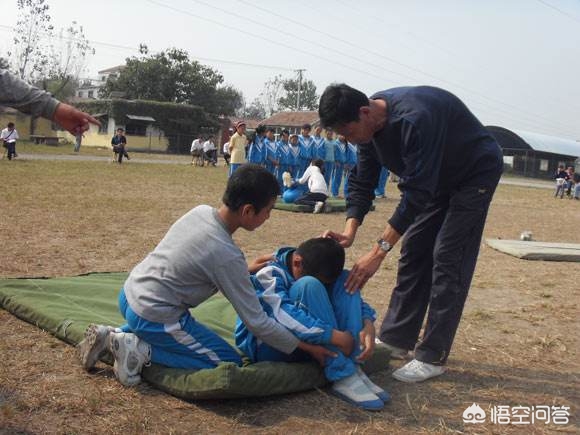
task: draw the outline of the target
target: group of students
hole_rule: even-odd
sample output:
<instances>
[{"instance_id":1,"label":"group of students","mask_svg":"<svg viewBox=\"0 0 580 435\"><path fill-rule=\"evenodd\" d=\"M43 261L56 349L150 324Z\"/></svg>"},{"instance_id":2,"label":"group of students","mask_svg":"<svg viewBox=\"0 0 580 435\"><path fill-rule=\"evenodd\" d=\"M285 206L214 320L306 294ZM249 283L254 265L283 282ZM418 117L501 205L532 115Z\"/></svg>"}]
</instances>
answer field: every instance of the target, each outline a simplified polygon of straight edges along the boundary
<instances>
[{"instance_id":1,"label":"group of students","mask_svg":"<svg viewBox=\"0 0 580 435\"><path fill-rule=\"evenodd\" d=\"M122 326L90 325L79 347L82 366L89 371L105 353L110 352L114 360L114 374L123 385L132 386L140 382L141 367L152 362L170 367L196 370L212 368L223 362L242 363L241 353L254 361L299 361L313 359L322 365L334 394L348 402L368 410L380 410L390 399L388 393L373 383L360 367L372 355L375 345L375 311L362 300L360 292L345 292L345 251L339 243L329 238L308 239L297 248L285 247L260 257L248 266L243 254L231 237L239 227L252 232L268 219L280 190L277 179L262 166L245 163L230 176L219 210L206 205L196 206L173 224L156 248L131 271L120 292L119 307L127 323ZM229 300L239 316L235 333L236 349L191 316L189 308L197 306L219 290Z\"/></svg>"},{"instance_id":2,"label":"group of students","mask_svg":"<svg viewBox=\"0 0 580 435\"><path fill-rule=\"evenodd\" d=\"M349 142L341 135L336 136L331 129L327 129L322 137L323 129L318 125L314 130L314 135L310 135L313 127L309 124L304 124L301 129L301 134L292 134L285 128L276 141L275 129L271 127L258 126L252 139L245 138L246 126L242 121L235 125L236 131L228 143L224 144L224 154L231 158L230 175L241 164L246 162L256 164L264 167L277 178L285 201L298 204L313 205L315 213L320 211L329 196L339 197L342 184L344 197L348 196L348 176L351 170L357 163L357 145ZM390 172L384 167L375 191L375 198L385 198L385 186ZM300 187L308 184L308 188Z\"/></svg>"},{"instance_id":3,"label":"group of students","mask_svg":"<svg viewBox=\"0 0 580 435\"><path fill-rule=\"evenodd\" d=\"M191 164L195 166L203 166L208 165L217 166L217 148L215 144L213 136L208 136L204 142L204 135L198 135L196 139L194 139L191 145L190 152L192 156L192 160Z\"/></svg>"},{"instance_id":4,"label":"group of students","mask_svg":"<svg viewBox=\"0 0 580 435\"><path fill-rule=\"evenodd\" d=\"M568 198L572 199L580 200L580 173L575 173L574 167L570 166L565 169L564 165L560 165L554 175L554 179L556 180L556 185L554 197L559 197L562 199L565 193Z\"/></svg>"}]
</instances>

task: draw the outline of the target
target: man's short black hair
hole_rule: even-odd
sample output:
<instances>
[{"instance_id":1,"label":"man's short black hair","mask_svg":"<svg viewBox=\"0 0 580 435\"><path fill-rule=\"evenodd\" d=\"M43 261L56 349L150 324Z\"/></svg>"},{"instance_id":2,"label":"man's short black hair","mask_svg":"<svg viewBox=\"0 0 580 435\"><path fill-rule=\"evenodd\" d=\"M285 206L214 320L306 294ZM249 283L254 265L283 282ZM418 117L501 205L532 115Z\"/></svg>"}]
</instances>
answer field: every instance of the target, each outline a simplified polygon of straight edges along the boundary
<instances>
[{"instance_id":1,"label":"man's short black hair","mask_svg":"<svg viewBox=\"0 0 580 435\"><path fill-rule=\"evenodd\" d=\"M271 132L275 133L275 128L271 127L267 127L266 130L266 132Z\"/></svg>"},{"instance_id":2,"label":"man's short black hair","mask_svg":"<svg viewBox=\"0 0 580 435\"><path fill-rule=\"evenodd\" d=\"M302 129L305 130L311 130L312 126L310 125L312 124L306 123L302 125Z\"/></svg>"},{"instance_id":3,"label":"man's short black hair","mask_svg":"<svg viewBox=\"0 0 580 435\"><path fill-rule=\"evenodd\" d=\"M266 126L262 125L258 125L256 128L255 133L260 135L266 132Z\"/></svg>"},{"instance_id":4,"label":"man's short black hair","mask_svg":"<svg viewBox=\"0 0 580 435\"><path fill-rule=\"evenodd\" d=\"M244 164L234 171L228 181L227 186L222 199L223 203L232 211L236 211L244 205L249 204L253 206L257 214L280 194L280 188L277 180L274 175L261 166L252 164Z\"/></svg>"},{"instance_id":5,"label":"man's short black hair","mask_svg":"<svg viewBox=\"0 0 580 435\"><path fill-rule=\"evenodd\" d=\"M331 127L341 126L351 122L359 120L359 109L364 106L368 106L369 102L368 97L363 93L345 84L331 84L325 90L320 99L319 106L319 114L321 125L325 127Z\"/></svg>"},{"instance_id":6,"label":"man's short black hair","mask_svg":"<svg viewBox=\"0 0 580 435\"><path fill-rule=\"evenodd\" d=\"M8 128L14 128L15 124L13 122L9 122L7 125Z\"/></svg>"},{"instance_id":7,"label":"man's short black hair","mask_svg":"<svg viewBox=\"0 0 580 435\"><path fill-rule=\"evenodd\" d=\"M288 135L290 134L288 129L283 129L281 132L282 135L286 134Z\"/></svg>"},{"instance_id":8,"label":"man's short black hair","mask_svg":"<svg viewBox=\"0 0 580 435\"><path fill-rule=\"evenodd\" d=\"M333 239L320 237L307 240L298 246L296 253L302 257L302 265L304 274L312 276L327 284L335 282L338 278L343 270L345 261L345 250L338 242Z\"/></svg>"}]
</instances>

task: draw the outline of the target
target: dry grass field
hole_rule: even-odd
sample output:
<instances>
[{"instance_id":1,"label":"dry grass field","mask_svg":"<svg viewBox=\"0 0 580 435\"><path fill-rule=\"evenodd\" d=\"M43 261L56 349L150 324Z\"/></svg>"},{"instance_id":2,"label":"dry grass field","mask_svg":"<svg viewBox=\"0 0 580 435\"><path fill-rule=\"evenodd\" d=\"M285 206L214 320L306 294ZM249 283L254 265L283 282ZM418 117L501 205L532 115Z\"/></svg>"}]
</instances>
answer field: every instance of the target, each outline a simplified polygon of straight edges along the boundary
<instances>
[{"instance_id":1,"label":"dry grass field","mask_svg":"<svg viewBox=\"0 0 580 435\"><path fill-rule=\"evenodd\" d=\"M580 429L580 263L527 262L495 251L483 244L471 290L445 375L420 385L405 385L390 378L391 368L372 376L374 381L391 392L394 401L378 414L353 409L322 390L279 397L239 401L186 402L160 392L144 384L132 389L117 384L110 367L101 364L98 373L87 374L80 368L75 349L0 309L0 433L126 433L237 433L412 433L578 433ZM97 271L129 270L155 246L172 222L198 203L218 206L225 182L225 168L196 168L185 165L138 164L135 160L124 166L95 161L43 161L21 159L12 162L0 161L0 277L65 276ZM522 230L531 230L536 240L580 243L580 202L552 198L549 190L500 185L492 204L484 237L517 238ZM269 221L254 233L239 232L235 237L249 259L283 244L296 244L327 229L343 229L344 214L310 215L274 211ZM570 422L567 426L537 424L526 426L487 424L471 425L462 423L463 409L475 402L487 411L492 406L570 405ZM348 265L369 249L397 204L396 186L388 184L389 198L376 201L376 211L369 214L353 247L346 252ZM382 314L386 308L396 275L397 248L364 290L365 298Z\"/></svg>"}]
</instances>

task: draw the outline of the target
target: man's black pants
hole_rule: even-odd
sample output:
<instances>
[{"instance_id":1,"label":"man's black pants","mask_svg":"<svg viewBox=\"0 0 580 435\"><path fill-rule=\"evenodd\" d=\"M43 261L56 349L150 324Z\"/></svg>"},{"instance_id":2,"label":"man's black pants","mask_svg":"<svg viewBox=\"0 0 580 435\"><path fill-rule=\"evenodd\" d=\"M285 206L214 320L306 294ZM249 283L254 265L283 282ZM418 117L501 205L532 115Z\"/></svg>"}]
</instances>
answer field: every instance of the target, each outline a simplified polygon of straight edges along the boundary
<instances>
[{"instance_id":1,"label":"man's black pants","mask_svg":"<svg viewBox=\"0 0 580 435\"><path fill-rule=\"evenodd\" d=\"M464 186L439 199L435 200L417 217L404 236L398 270L397 282L392 294L389 307L382 323L379 336L383 342L409 350L415 348L427 308L429 309L425 330L421 341L415 349L415 359L432 364L444 364L449 354L462 313L475 268L488 208L500 176L499 172L490 176L489 181L479 186Z\"/></svg>"}]
</instances>

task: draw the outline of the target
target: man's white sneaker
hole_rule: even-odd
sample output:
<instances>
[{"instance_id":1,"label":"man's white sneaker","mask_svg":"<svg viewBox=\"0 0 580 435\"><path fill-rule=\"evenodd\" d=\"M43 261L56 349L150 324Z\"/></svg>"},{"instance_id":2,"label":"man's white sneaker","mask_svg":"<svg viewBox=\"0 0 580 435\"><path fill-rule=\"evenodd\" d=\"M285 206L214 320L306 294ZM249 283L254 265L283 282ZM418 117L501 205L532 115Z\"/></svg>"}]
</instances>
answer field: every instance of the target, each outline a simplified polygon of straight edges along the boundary
<instances>
[{"instance_id":1,"label":"man's white sneaker","mask_svg":"<svg viewBox=\"0 0 580 435\"><path fill-rule=\"evenodd\" d=\"M87 328L84 334L84 340L81 341L78 346L82 365L85 370L89 370L93 368L102 355L107 351L108 339L110 333L114 331L114 328L109 326L90 324Z\"/></svg>"},{"instance_id":2,"label":"man's white sneaker","mask_svg":"<svg viewBox=\"0 0 580 435\"><path fill-rule=\"evenodd\" d=\"M314 207L313 213L316 214L320 213L324 210L325 202L321 201L317 201Z\"/></svg>"},{"instance_id":3,"label":"man's white sneaker","mask_svg":"<svg viewBox=\"0 0 580 435\"><path fill-rule=\"evenodd\" d=\"M150 364L151 354L151 346L144 341L138 338L135 334L119 332L110 334L110 346L114 359L114 372L120 383L126 386L133 386L139 384L141 380L140 374L143 366Z\"/></svg>"},{"instance_id":4,"label":"man's white sneaker","mask_svg":"<svg viewBox=\"0 0 580 435\"><path fill-rule=\"evenodd\" d=\"M386 403L390 402L391 398L390 394L380 387L372 382L370 378L366 374L363 370L360 364L357 368L357 373L360 378L363 382L369 389L373 393L378 396L380 400Z\"/></svg>"},{"instance_id":5,"label":"man's white sneaker","mask_svg":"<svg viewBox=\"0 0 580 435\"><path fill-rule=\"evenodd\" d=\"M401 360L408 360L412 359L410 352L406 349L400 348L383 342L377 338L375 340L376 345L386 348L390 351L390 359Z\"/></svg>"},{"instance_id":6,"label":"man's white sneaker","mask_svg":"<svg viewBox=\"0 0 580 435\"><path fill-rule=\"evenodd\" d=\"M378 411L383 409L384 403L381 399L368 388L356 372L348 377L340 380L333 383L331 390L333 394L345 401L363 409L371 411Z\"/></svg>"},{"instance_id":7,"label":"man's white sneaker","mask_svg":"<svg viewBox=\"0 0 580 435\"><path fill-rule=\"evenodd\" d=\"M402 367L396 370L391 375L396 379L403 382L410 383L422 382L430 378L438 376L442 374L446 371L446 367L427 363L414 359Z\"/></svg>"}]
</instances>

